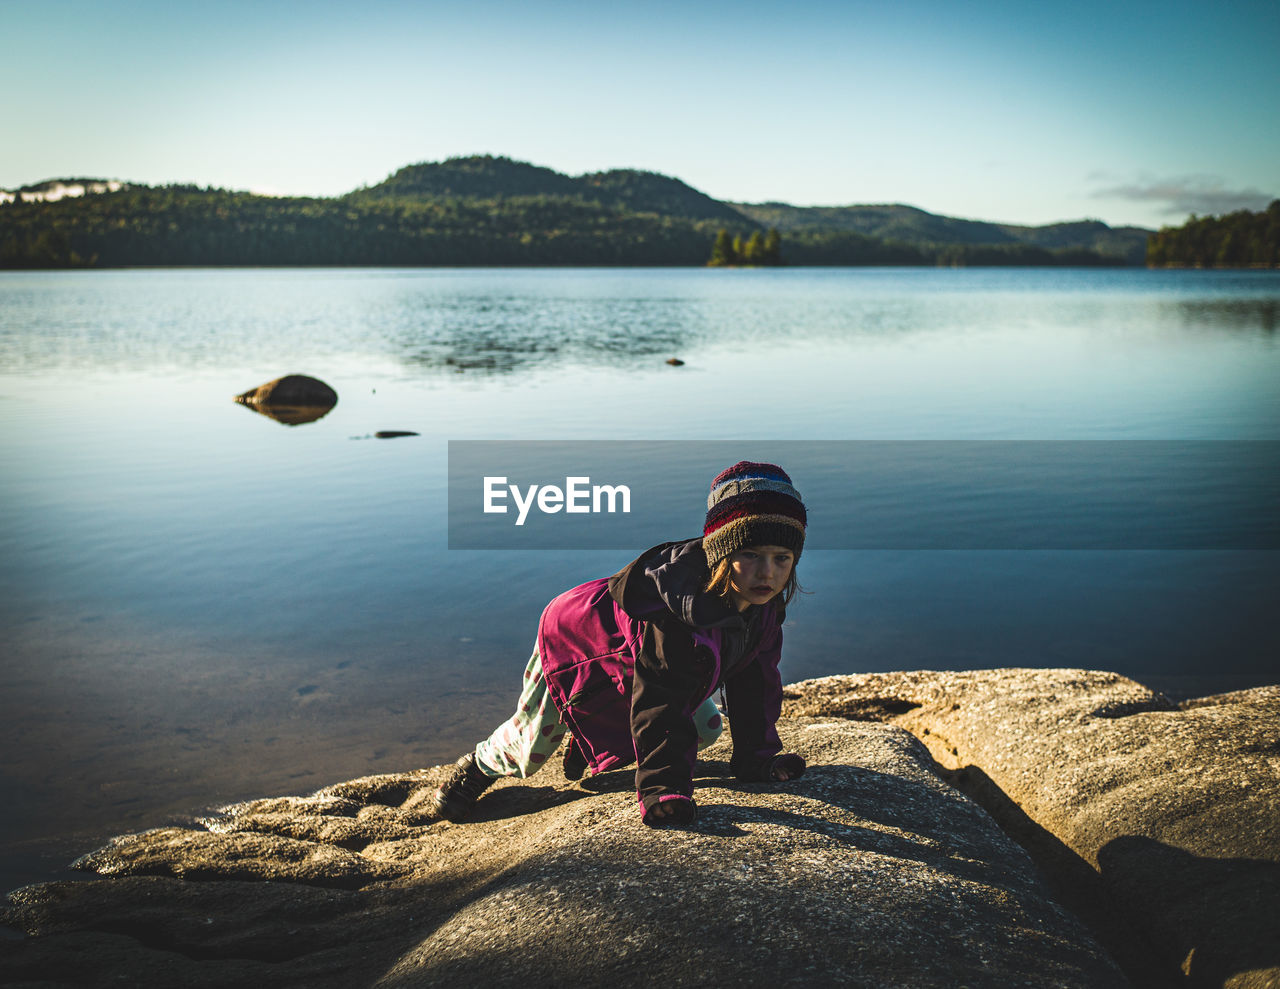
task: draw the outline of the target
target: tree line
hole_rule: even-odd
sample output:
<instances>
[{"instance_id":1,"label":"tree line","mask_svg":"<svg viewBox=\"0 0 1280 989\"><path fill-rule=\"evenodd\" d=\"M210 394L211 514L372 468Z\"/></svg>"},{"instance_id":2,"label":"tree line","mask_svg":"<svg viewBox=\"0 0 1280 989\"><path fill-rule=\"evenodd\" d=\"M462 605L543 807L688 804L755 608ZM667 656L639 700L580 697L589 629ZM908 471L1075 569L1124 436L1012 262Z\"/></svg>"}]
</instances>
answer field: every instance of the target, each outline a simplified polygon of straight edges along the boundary
<instances>
[{"instance_id":1,"label":"tree line","mask_svg":"<svg viewBox=\"0 0 1280 989\"><path fill-rule=\"evenodd\" d=\"M947 267L1012 266L1017 267L1054 266L1117 267L1129 264L1124 258L1085 248L1047 248L1030 244L912 243L882 239L851 231L812 230L788 233L782 263L817 266L928 266Z\"/></svg>"},{"instance_id":2,"label":"tree line","mask_svg":"<svg viewBox=\"0 0 1280 989\"><path fill-rule=\"evenodd\" d=\"M457 199L441 201L270 198L228 191L166 186L49 202L0 205L0 267L252 266L702 265L714 224L622 211L605 211L581 200L536 196L483 201Z\"/></svg>"},{"instance_id":3,"label":"tree line","mask_svg":"<svg viewBox=\"0 0 1280 989\"><path fill-rule=\"evenodd\" d=\"M744 240L741 235L732 235L728 229L722 228L718 232L712 246L708 266L730 266L739 265L752 266L781 264L781 238L777 228L771 228L762 236L759 230L754 231Z\"/></svg>"},{"instance_id":4,"label":"tree line","mask_svg":"<svg viewBox=\"0 0 1280 989\"><path fill-rule=\"evenodd\" d=\"M1276 199L1265 210L1256 212L1243 210L1216 217L1191 217L1183 226L1162 228L1148 240L1147 264L1154 267L1280 267L1280 199Z\"/></svg>"},{"instance_id":5,"label":"tree line","mask_svg":"<svg viewBox=\"0 0 1280 989\"><path fill-rule=\"evenodd\" d=\"M1125 259L1082 248L1046 248L1028 244L915 244L883 239L847 230L805 230L788 233L785 249L777 229L771 229L762 236L757 230L745 238L721 229L713 243L709 266L793 264L808 266L931 266L954 267L981 266L1120 266L1126 264Z\"/></svg>"},{"instance_id":6,"label":"tree line","mask_svg":"<svg viewBox=\"0 0 1280 989\"><path fill-rule=\"evenodd\" d=\"M1026 245L926 245L899 243L846 231L806 230L787 234L785 246L777 231L752 226L749 219L736 231L716 221L658 214L584 199L543 194L492 198L377 198L362 194L333 198L273 198L232 191L178 186L132 187L117 192L55 201L0 204L0 268L130 267L135 266L610 266L793 265L1052 265L1119 264L1121 260L1087 250L1052 250Z\"/></svg>"}]
</instances>

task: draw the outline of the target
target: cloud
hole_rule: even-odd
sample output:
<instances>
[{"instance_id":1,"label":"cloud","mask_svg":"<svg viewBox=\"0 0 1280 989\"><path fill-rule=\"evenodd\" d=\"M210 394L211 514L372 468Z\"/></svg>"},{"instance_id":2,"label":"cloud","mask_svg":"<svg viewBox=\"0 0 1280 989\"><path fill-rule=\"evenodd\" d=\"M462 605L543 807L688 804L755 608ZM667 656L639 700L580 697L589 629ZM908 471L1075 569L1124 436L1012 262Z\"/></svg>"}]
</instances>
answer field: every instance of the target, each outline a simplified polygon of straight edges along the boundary
<instances>
[{"instance_id":1,"label":"cloud","mask_svg":"<svg viewBox=\"0 0 1280 989\"><path fill-rule=\"evenodd\" d=\"M1097 190L1092 194L1094 198L1122 199L1135 202L1164 203L1163 213L1172 214L1218 215L1244 209L1258 211L1265 209L1276 196L1255 188L1234 189L1227 187L1222 177L1210 175L1189 175L1160 179L1146 179L1131 183L1111 186Z\"/></svg>"}]
</instances>

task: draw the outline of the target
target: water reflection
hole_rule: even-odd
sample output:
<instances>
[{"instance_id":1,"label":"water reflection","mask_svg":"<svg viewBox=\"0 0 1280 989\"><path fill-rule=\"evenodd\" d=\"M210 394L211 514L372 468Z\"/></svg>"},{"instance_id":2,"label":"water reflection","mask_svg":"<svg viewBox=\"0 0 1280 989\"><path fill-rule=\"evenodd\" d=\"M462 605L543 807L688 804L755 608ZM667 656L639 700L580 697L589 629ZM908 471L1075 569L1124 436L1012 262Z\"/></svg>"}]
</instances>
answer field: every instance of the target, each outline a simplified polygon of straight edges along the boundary
<instances>
[{"instance_id":1,"label":"water reflection","mask_svg":"<svg viewBox=\"0 0 1280 989\"><path fill-rule=\"evenodd\" d=\"M304 352L316 367L367 359L409 368L416 374L505 376L525 368L647 366L649 361L715 347L751 348L784 340L843 346L889 344L1005 329L1049 333L1132 320L1165 328L1191 325L1275 331L1280 314L1280 279L1272 272L1093 270L796 269L721 272L692 269L628 270L205 270L0 273L0 371L190 369L236 363L239 368L293 365Z\"/></svg>"},{"instance_id":2,"label":"water reflection","mask_svg":"<svg viewBox=\"0 0 1280 989\"><path fill-rule=\"evenodd\" d=\"M1223 299L1203 298L1182 300L1177 303L1176 310L1182 322L1189 325L1219 327L1234 330L1260 330L1269 335L1274 334L1280 321L1280 301L1275 298L1231 298Z\"/></svg>"},{"instance_id":3,"label":"water reflection","mask_svg":"<svg viewBox=\"0 0 1280 989\"><path fill-rule=\"evenodd\" d=\"M333 405L321 406L260 405L243 401L238 397L234 400L243 407L288 426L294 426L313 422L322 418L332 410Z\"/></svg>"},{"instance_id":4,"label":"water reflection","mask_svg":"<svg viewBox=\"0 0 1280 989\"><path fill-rule=\"evenodd\" d=\"M652 364L655 357L667 358L679 350L693 346L710 335L694 314L675 300L660 300L642 316L639 311L630 314L614 300L586 301L567 299L534 307L532 311L521 311L518 304L509 311L481 305L466 310L452 306L419 310L419 323L396 334L389 342L398 359L409 367L442 372L501 375L542 366Z\"/></svg>"}]
</instances>

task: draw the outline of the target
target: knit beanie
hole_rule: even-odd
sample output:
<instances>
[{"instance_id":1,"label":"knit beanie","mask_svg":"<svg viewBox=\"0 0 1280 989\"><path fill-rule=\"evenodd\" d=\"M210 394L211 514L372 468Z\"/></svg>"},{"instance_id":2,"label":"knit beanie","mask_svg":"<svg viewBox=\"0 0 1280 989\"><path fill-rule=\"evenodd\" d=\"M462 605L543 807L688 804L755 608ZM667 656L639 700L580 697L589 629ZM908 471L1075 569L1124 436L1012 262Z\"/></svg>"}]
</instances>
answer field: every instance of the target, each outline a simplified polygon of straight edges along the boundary
<instances>
[{"instance_id":1,"label":"knit beanie","mask_svg":"<svg viewBox=\"0 0 1280 989\"><path fill-rule=\"evenodd\" d=\"M791 550L798 559L803 547L807 520L806 510L788 475L782 468L772 464L741 461L721 473L712 481L702 543L709 567L713 570L719 562L744 547L756 545L781 546Z\"/></svg>"}]
</instances>

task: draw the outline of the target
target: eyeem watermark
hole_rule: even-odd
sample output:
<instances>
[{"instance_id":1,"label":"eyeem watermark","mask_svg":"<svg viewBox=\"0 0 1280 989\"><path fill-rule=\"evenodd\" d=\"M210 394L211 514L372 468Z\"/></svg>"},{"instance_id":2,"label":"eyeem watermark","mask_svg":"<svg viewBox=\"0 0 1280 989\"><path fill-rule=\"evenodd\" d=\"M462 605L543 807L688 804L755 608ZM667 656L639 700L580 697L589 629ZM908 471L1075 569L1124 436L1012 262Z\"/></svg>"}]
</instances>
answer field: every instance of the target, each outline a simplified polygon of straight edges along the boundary
<instances>
[{"instance_id":1,"label":"eyeem watermark","mask_svg":"<svg viewBox=\"0 0 1280 989\"><path fill-rule=\"evenodd\" d=\"M628 485L591 484L590 476L566 476L564 486L531 484L523 489L517 484L509 484L507 476L484 476L483 481L483 513L488 514L500 514L509 512L507 498L509 494L518 513L514 525L523 527L531 509L535 504L542 514L555 514L563 511L568 514L612 513L619 512L629 514L631 510L631 491Z\"/></svg>"},{"instance_id":2,"label":"eyeem watermark","mask_svg":"<svg viewBox=\"0 0 1280 989\"><path fill-rule=\"evenodd\" d=\"M702 532L711 477L740 459L781 464L793 478L810 512L806 550L1280 550L1280 441L683 441L449 441L449 549L633 550Z\"/></svg>"}]
</instances>

